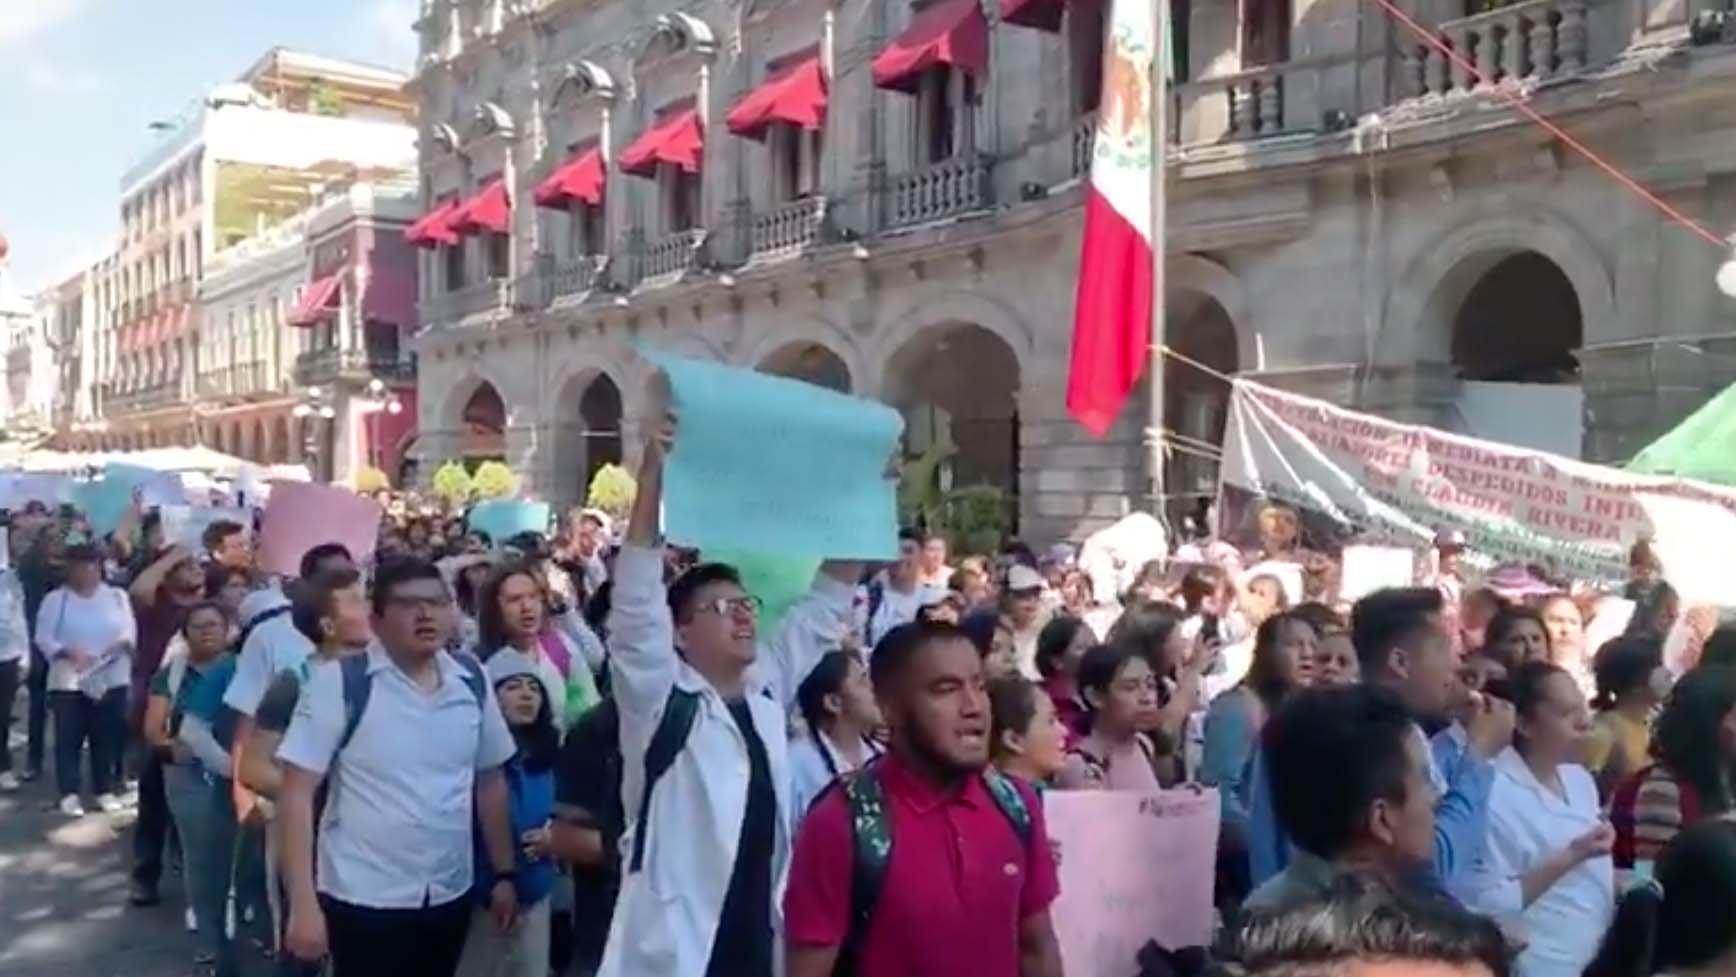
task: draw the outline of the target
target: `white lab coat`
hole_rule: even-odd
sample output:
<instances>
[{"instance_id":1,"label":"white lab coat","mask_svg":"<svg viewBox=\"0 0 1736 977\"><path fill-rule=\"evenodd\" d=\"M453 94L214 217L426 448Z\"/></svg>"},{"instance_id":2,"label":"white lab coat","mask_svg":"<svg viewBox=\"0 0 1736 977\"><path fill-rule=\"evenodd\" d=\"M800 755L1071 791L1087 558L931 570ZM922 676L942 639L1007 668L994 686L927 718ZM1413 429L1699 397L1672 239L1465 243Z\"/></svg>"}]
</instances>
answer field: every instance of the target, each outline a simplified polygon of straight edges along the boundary
<instances>
[{"instance_id":1,"label":"white lab coat","mask_svg":"<svg viewBox=\"0 0 1736 977\"><path fill-rule=\"evenodd\" d=\"M599 977L690 977L705 973L739 844L750 776L749 750L722 696L673 649L673 625L662 580L662 553L628 546L617 558L610 632L612 687L620 714L626 836L622 843L623 865L630 861L644 781L645 753L673 686L703 696L684 750L653 789L642 872L624 875ZM796 820L788 760L788 714L798 685L825 652L835 649L853 598L853 587L820 574L809 595L788 608L775 634L761 637L758 660L749 672L747 702L766 752L778 805L772 866L774 952L782 972L782 904Z\"/></svg>"}]
</instances>

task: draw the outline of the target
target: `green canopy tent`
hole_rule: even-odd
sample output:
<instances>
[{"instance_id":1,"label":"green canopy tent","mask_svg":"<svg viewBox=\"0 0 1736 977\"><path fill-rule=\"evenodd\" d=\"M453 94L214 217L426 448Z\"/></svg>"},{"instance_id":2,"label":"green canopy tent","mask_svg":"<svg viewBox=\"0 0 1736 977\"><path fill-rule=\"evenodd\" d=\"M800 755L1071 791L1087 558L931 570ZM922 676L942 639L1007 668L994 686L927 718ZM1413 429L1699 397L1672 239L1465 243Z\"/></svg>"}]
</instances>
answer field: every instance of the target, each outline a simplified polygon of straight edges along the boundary
<instances>
[{"instance_id":1,"label":"green canopy tent","mask_svg":"<svg viewBox=\"0 0 1736 977\"><path fill-rule=\"evenodd\" d=\"M1732 384L1707 402L1672 429L1643 449L1624 467L1633 473L1686 477L1723 485L1736 485L1736 384Z\"/></svg>"}]
</instances>

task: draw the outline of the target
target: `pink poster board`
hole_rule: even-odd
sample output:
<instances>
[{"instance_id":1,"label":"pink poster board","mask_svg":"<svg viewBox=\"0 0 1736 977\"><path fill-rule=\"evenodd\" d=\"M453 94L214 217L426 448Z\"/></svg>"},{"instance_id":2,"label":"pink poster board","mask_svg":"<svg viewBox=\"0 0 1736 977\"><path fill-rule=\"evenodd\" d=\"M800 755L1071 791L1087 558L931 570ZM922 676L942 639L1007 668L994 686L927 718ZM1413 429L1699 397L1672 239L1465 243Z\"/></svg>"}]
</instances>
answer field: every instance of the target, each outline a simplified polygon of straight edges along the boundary
<instances>
[{"instance_id":1,"label":"pink poster board","mask_svg":"<svg viewBox=\"0 0 1736 977\"><path fill-rule=\"evenodd\" d=\"M273 483L268 504L263 512L258 549L258 564L267 572L284 575L297 575L301 558L313 546L334 542L345 545L359 564L367 561L375 549L382 512L380 506L370 498L359 496L348 490L323 484L282 481Z\"/></svg>"},{"instance_id":2,"label":"pink poster board","mask_svg":"<svg viewBox=\"0 0 1736 977\"><path fill-rule=\"evenodd\" d=\"M1105 977L1137 977L1137 954L1150 940L1169 950L1210 944L1212 938L1214 870L1220 814L1218 791L1181 789L1150 794L1108 791L1049 791L1044 798L1048 832L1056 852L1061 892L1051 911L1065 973Z\"/></svg>"}]
</instances>

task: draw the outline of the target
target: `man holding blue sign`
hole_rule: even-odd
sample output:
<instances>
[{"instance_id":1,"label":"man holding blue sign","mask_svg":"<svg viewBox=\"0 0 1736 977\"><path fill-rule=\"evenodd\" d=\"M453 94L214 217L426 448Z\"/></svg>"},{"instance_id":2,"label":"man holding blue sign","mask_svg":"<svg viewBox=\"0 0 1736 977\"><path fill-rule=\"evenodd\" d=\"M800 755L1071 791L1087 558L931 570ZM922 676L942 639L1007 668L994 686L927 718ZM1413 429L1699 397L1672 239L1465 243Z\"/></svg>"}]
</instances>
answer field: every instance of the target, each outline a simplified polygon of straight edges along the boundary
<instances>
[{"instance_id":1,"label":"man holding blue sign","mask_svg":"<svg viewBox=\"0 0 1736 977\"><path fill-rule=\"evenodd\" d=\"M611 668L620 721L628 860L600 977L772 977L778 926L776 904L787 870L794 820L789 782L787 717L799 682L825 652L837 647L861 570L858 562L824 562L810 592L786 612L774 635L761 647L756 625L759 602L747 593L733 567L701 563L665 586L661 523L666 455L678 444L671 414L646 443L632 516L617 564L611 621ZM736 838L734 849L715 843L717 838Z\"/></svg>"}]
</instances>

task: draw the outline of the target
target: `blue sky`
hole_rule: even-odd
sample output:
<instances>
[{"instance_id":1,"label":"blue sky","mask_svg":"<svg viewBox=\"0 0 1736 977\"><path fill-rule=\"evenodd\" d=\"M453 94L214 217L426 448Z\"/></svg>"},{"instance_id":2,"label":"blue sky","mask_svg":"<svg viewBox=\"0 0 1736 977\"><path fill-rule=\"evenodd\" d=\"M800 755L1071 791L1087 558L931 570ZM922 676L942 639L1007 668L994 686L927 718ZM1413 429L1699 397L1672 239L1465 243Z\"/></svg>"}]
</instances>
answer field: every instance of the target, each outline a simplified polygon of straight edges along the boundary
<instances>
[{"instance_id":1,"label":"blue sky","mask_svg":"<svg viewBox=\"0 0 1736 977\"><path fill-rule=\"evenodd\" d=\"M6 133L0 156L0 232L12 243L8 282L21 292L43 287L104 253L116 233L119 178L131 159L150 144L149 122L174 115L214 85L233 78L274 45L404 68L414 57L417 0L0 0L0 130Z\"/></svg>"}]
</instances>

